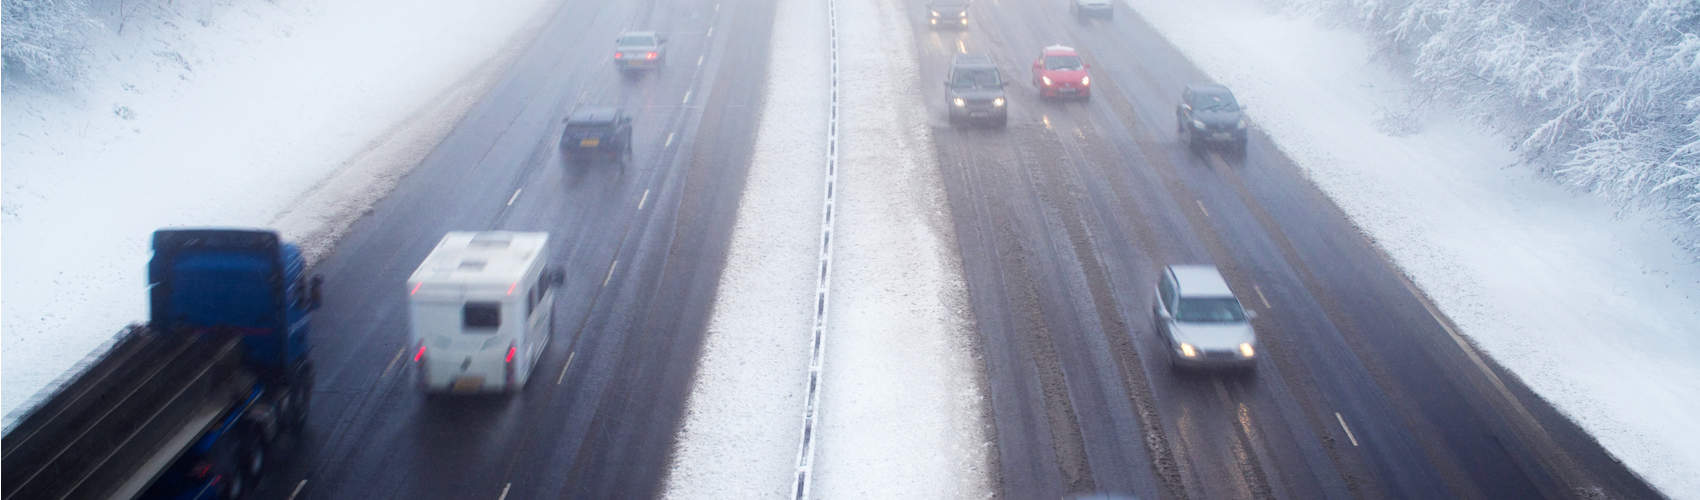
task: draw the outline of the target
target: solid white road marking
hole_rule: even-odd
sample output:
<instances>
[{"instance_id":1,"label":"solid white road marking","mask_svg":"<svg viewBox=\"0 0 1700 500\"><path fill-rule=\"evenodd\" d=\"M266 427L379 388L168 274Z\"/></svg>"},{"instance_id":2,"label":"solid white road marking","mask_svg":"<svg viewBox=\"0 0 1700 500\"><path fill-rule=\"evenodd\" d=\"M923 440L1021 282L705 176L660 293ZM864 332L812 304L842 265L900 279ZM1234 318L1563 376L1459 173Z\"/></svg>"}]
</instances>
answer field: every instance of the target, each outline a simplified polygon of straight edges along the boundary
<instances>
[{"instance_id":1,"label":"solid white road marking","mask_svg":"<svg viewBox=\"0 0 1700 500\"><path fill-rule=\"evenodd\" d=\"M675 137L675 133L669 133L664 143L664 148L669 147L671 143Z\"/></svg>"},{"instance_id":2,"label":"solid white road marking","mask_svg":"<svg viewBox=\"0 0 1700 500\"><path fill-rule=\"evenodd\" d=\"M691 90L687 90L687 92L684 96L682 100L682 104L688 104L688 102L692 92Z\"/></svg>"},{"instance_id":3,"label":"solid white road marking","mask_svg":"<svg viewBox=\"0 0 1700 500\"><path fill-rule=\"evenodd\" d=\"M498 500L504 500L508 494L509 490L511 487L511 482L505 484L501 494L498 498Z\"/></svg>"},{"instance_id":4,"label":"solid white road marking","mask_svg":"<svg viewBox=\"0 0 1700 500\"><path fill-rule=\"evenodd\" d=\"M571 365L573 360L576 355L576 351L569 353L569 358L564 365L557 379L556 385L561 384L564 379L564 377Z\"/></svg>"},{"instance_id":5,"label":"solid white road marking","mask_svg":"<svg viewBox=\"0 0 1700 500\"><path fill-rule=\"evenodd\" d=\"M1334 412L1340 425L1347 435L1354 447L1358 447L1359 444L1351 430L1339 412Z\"/></svg>"},{"instance_id":6,"label":"solid white road marking","mask_svg":"<svg viewBox=\"0 0 1700 500\"><path fill-rule=\"evenodd\" d=\"M647 188L640 199L640 202L637 207L637 210L641 211L644 207L648 196L651 191Z\"/></svg>"},{"instance_id":7,"label":"solid white road marking","mask_svg":"<svg viewBox=\"0 0 1700 500\"><path fill-rule=\"evenodd\" d=\"M405 352L407 347L404 345L398 349L398 351L386 367L380 376L380 378L387 376Z\"/></svg>"},{"instance_id":8,"label":"solid white road marking","mask_svg":"<svg viewBox=\"0 0 1700 500\"><path fill-rule=\"evenodd\" d=\"M704 63L705 54L703 55L699 55L699 58L696 65L700 66Z\"/></svg>"},{"instance_id":9,"label":"solid white road marking","mask_svg":"<svg viewBox=\"0 0 1700 500\"><path fill-rule=\"evenodd\" d=\"M1209 212L1202 203L1201 200L1195 200L1195 202L1200 209L1203 214L1207 217L1209 217Z\"/></svg>"},{"instance_id":10,"label":"solid white road marking","mask_svg":"<svg viewBox=\"0 0 1700 500\"><path fill-rule=\"evenodd\" d=\"M614 273L617 268L619 261L616 259L613 263L609 269L604 281L603 280L602 286L604 287L608 284L611 279L612 274Z\"/></svg>"},{"instance_id":11,"label":"solid white road marking","mask_svg":"<svg viewBox=\"0 0 1700 500\"><path fill-rule=\"evenodd\" d=\"M515 201L520 194L523 188L518 188L510 197L506 204L507 206L511 206Z\"/></svg>"},{"instance_id":12,"label":"solid white road marking","mask_svg":"<svg viewBox=\"0 0 1700 500\"><path fill-rule=\"evenodd\" d=\"M289 496L287 500L293 500L297 497L309 480L303 479L297 485Z\"/></svg>"},{"instance_id":13,"label":"solid white road marking","mask_svg":"<svg viewBox=\"0 0 1700 500\"><path fill-rule=\"evenodd\" d=\"M1272 306L1266 298L1258 285L1254 284L1254 289L1262 302L1265 305L1266 309L1272 309Z\"/></svg>"}]
</instances>

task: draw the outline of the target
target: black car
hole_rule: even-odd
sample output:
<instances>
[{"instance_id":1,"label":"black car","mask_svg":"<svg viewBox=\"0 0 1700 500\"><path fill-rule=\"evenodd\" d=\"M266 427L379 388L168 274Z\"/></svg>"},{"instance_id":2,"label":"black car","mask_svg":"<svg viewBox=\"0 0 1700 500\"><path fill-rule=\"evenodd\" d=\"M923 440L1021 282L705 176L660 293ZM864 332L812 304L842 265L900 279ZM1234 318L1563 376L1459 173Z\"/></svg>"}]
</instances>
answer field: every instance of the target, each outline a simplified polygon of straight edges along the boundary
<instances>
[{"instance_id":1,"label":"black car","mask_svg":"<svg viewBox=\"0 0 1700 500\"><path fill-rule=\"evenodd\" d=\"M936 0L928 3L929 15L929 26L933 28L949 28L966 29L968 22L968 3L963 0Z\"/></svg>"},{"instance_id":2,"label":"black car","mask_svg":"<svg viewBox=\"0 0 1700 500\"><path fill-rule=\"evenodd\" d=\"M1239 105L1230 90L1218 84L1195 84L1187 86L1183 92L1181 102L1176 111L1177 131L1182 139L1194 150L1201 150L1213 146L1229 147L1235 153L1244 154L1247 138L1247 124L1243 112L1243 106Z\"/></svg>"},{"instance_id":3,"label":"black car","mask_svg":"<svg viewBox=\"0 0 1700 500\"><path fill-rule=\"evenodd\" d=\"M613 161L626 162L632 154L632 130L631 117L616 107L586 107L574 111L565 122L566 126L561 139L560 146L567 160L574 163L587 163L593 159L601 158Z\"/></svg>"},{"instance_id":4,"label":"black car","mask_svg":"<svg viewBox=\"0 0 1700 500\"><path fill-rule=\"evenodd\" d=\"M954 59L944 84L947 90L946 101L950 124L955 125L965 121L990 123L1000 127L1007 125L1007 103L1000 72L990 58L985 56L957 55Z\"/></svg>"}]
</instances>

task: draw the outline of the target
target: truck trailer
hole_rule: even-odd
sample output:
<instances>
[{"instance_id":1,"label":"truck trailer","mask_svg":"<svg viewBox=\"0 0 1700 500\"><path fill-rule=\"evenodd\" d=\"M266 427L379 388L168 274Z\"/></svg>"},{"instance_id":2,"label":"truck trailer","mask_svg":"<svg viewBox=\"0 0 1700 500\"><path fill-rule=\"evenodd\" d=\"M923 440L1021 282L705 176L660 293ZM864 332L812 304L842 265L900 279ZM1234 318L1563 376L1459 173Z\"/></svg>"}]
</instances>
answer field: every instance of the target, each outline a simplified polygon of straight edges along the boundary
<instances>
[{"instance_id":1,"label":"truck trailer","mask_svg":"<svg viewBox=\"0 0 1700 500\"><path fill-rule=\"evenodd\" d=\"M309 275L299 249L268 230L214 229L169 229L154 232L148 270L149 322L124 328L107 351L94 355L53 393L25 412L3 436L3 499L188 499L241 498L249 494L265 470L274 444L304 428L314 383L309 337L311 311L318 307L321 278Z\"/></svg>"}]
</instances>

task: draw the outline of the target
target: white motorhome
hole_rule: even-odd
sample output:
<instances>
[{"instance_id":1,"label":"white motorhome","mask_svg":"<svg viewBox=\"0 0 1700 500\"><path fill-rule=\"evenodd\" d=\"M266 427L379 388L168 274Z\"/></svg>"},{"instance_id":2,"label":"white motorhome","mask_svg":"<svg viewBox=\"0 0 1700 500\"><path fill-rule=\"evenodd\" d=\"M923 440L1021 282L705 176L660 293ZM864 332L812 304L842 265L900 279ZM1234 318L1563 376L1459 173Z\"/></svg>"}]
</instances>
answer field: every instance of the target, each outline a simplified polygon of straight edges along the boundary
<instances>
[{"instance_id":1,"label":"white motorhome","mask_svg":"<svg viewBox=\"0 0 1700 500\"><path fill-rule=\"evenodd\" d=\"M488 392L512 392L524 386L553 334L552 312L555 294L563 275L546 265L548 233L492 231L488 232L450 232L444 237L408 280L410 334L420 385L427 392L475 393Z\"/></svg>"}]
</instances>

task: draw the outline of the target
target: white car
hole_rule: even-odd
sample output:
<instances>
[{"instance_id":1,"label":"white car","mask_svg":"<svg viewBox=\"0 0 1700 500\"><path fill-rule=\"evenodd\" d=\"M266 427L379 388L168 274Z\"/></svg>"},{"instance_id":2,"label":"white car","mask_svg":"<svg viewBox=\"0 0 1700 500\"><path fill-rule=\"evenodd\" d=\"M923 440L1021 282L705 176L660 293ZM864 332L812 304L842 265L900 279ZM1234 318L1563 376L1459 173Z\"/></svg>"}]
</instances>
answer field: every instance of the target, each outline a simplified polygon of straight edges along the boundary
<instances>
[{"instance_id":1,"label":"white car","mask_svg":"<svg viewBox=\"0 0 1700 500\"><path fill-rule=\"evenodd\" d=\"M1159 281L1153 307L1153 316L1157 331L1164 340L1169 351L1171 368L1235 368L1250 369L1255 366L1257 354L1257 337L1250 321L1256 313L1244 309L1214 265L1175 265L1165 268Z\"/></svg>"}]
</instances>

